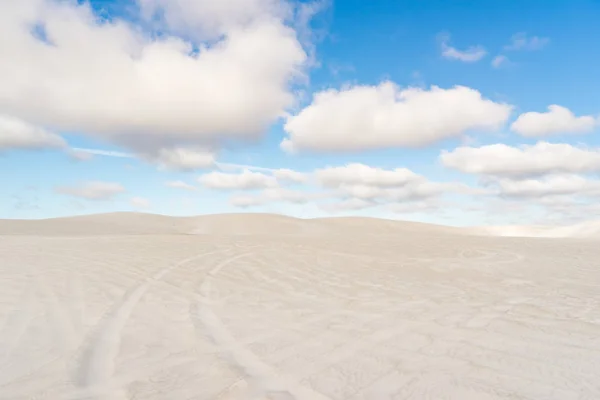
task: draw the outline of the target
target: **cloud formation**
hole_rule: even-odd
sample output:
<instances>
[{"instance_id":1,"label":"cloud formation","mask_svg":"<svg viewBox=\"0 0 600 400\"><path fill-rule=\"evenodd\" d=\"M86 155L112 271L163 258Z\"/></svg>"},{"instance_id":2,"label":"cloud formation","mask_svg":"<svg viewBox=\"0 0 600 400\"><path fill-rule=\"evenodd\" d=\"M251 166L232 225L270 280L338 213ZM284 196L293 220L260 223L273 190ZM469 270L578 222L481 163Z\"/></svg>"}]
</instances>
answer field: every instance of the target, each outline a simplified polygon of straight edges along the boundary
<instances>
[{"instance_id":1,"label":"cloud formation","mask_svg":"<svg viewBox=\"0 0 600 400\"><path fill-rule=\"evenodd\" d=\"M508 45L504 46L504 50L511 51L515 51L519 50L526 51L530 51L539 50L549 44L550 40L549 38L536 36L529 36L524 32L520 32L515 34L511 37L511 41Z\"/></svg>"},{"instance_id":2,"label":"cloud formation","mask_svg":"<svg viewBox=\"0 0 600 400\"><path fill-rule=\"evenodd\" d=\"M344 88L339 90L331 89L316 93L313 97L312 103L295 115L288 118L284 128L288 136L281 144L283 149L292 152L305 150L318 151L343 152L400 147L423 147L448 138L458 137L471 130L494 130L499 128L507 121L513 106L486 99L476 90L462 86L445 89L434 86L430 89L412 88L402 89L392 82L386 81L376 86L358 85Z\"/></svg>"},{"instance_id":3,"label":"cloud formation","mask_svg":"<svg viewBox=\"0 0 600 400\"><path fill-rule=\"evenodd\" d=\"M304 183L308 180L306 174L295 171L288 169L279 169L273 171L273 174L278 181L283 183L287 182L292 183Z\"/></svg>"},{"instance_id":4,"label":"cloud formation","mask_svg":"<svg viewBox=\"0 0 600 400\"><path fill-rule=\"evenodd\" d=\"M511 146L504 144L497 144L478 147L459 147L451 151L444 151L440 156L441 163L446 167L472 174L515 177L528 177L554 173L584 173L600 171L600 149L579 147L568 144L557 144L545 142L539 142L534 145Z\"/></svg>"},{"instance_id":5,"label":"cloud formation","mask_svg":"<svg viewBox=\"0 0 600 400\"><path fill-rule=\"evenodd\" d=\"M537 198L546 196L577 195L595 196L600 195L600 180L590 179L580 175L572 174L553 174L533 179L512 179L502 178L496 181L501 195L510 197L525 198Z\"/></svg>"},{"instance_id":6,"label":"cloud formation","mask_svg":"<svg viewBox=\"0 0 600 400\"><path fill-rule=\"evenodd\" d=\"M277 187L263 189L260 193L254 195L240 194L236 194L230 198L230 204L236 207L245 208L265 205L267 204L276 202L281 203L304 204L311 200L315 200L315 195L307 192Z\"/></svg>"},{"instance_id":7,"label":"cloud formation","mask_svg":"<svg viewBox=\"0 0 600 400\"><path fill-rule=\"evenodd\" d=\"M0 153L4 150L22 149L33 150L47 149L66 148L66 143L63 138L56 134L40 127L29 123L20 119L5 115L0 114Z\"/></svg>"},{"instance_id":8,"label":"cloud formation","mask_svg":"<svg viewBox=\"0 0 600 400\"><path fill-rule=\"evenodd\" d=\"M344 166L330 167L316 170L314 174L319 183L325 187L333 188L345 185L359 185L388 188L403 186L409 183L413 183L425 179L406 168L398 168L391 170L387 170L358 163L352 163Z\"/></svg>"},{"instance_id":9,"label":"cloud formation","mask_svg":"<svg viewBox=\"0 0 600 400\"><path fill-rule=\"evenodd\" d=\"M149 16L160 8L172 29L165 30L162 36L152 37L143 33L139 27L118 19L102 20L95 16L87 3L63 2L48 0L24 0L0 2L0 37L11 38L0 42L3 61L0 65L0 109L20 119L59 131L80 132L121 145L158 162L174 161L169 154L189 146L209 150L226 140L254 140L261 137L271 123L282 116L296 102L292 85L304 76L308 57L289 19L295 16L285 11L287 3L279 1L194 1L180 0L167 2L158 0L141 1L143 9ZM32 27L37 27L44 35L32 35ZM190 36L178 36L180 25ZM195 44L183 37L196 38ZM180 166L186 168L189 163L185 160Z\"/></svg>"},{"instance_id":10,"label":"cloud formation","mask_svg":"<svg viewBox=\"0 0 600 400\"><path fill-rule=\"evenodd\" d=\"M179 148L161 149L154 155L147 156L148 159L154 162L164 169L180 171L193 171L193 170L209 168L215 165L215 155L212 153L202 149L187 148L177 147Z\"/></svg>"},{"instance_id":11,"label":"cloud formation","mask_svg":"<svg viewBox=\"0 0 600 400\"><path fill-rule=\"evenodd\" d=\"M431 202L448 193L469 193L469 188L459 183L451 183L433 182L405 168L389 169L379 168L357 163L323 168L313 171L304 183L310 183L314 185L300 190L292 190L275 185L275 181L265 180L272 177L258 173L254 178L259 183L249 184L241 180L243 174L236 175L236 184L213 183L212 186L239 191L230 200L230 204L242 208L260 206L275 202L301 204L313 201L320 208L328 212L357 210L385 205L406 204L405 213L411 204L414 209L424 209L423 205L415 205L419 203ZM259 189L264 189L257 193L252 194L242 193L246 191L255 191ZM233 179L230 174L225 174L227 180ZM394 212L400 212L400 206Z\"/></svg>"},{"instance_id":12,"label":"cloud formation","mask_svg":"<svg viewBox=\"0 0 600 400\"><path fill-rule=\"evenodd\" d=\"M590 116L576 116L568 108L557 105L550 105L547 112L528 112L521 114L511 126L511 130L525 137L541 137L560 134L578 134L591 132L599 123L600 119Z\"/></svg>"},{"instance_id":13,"label":"cloud formation","mask_svg":"<svg viewBox=\"0 0 600 400\"><path fill-rule=\"evenodd\" d=\"M487 55L487 51L483 46L479 45L475 46L471 46L463 50L460 50L450 45L450 35L444 34L440 36L441 48L441 53L444 58L470 63L479 61Z\"/></svg>"},{"instance_id":14,"label":"cloud formation","mask_svg":"<svg viewBox=\"0 0 600 400\"><path fill-rule=\"evenodd\" d=\"M292 18L294 9L292 4L284 1L276 0L222 0L218 1L208 0L137 0L141 7L142 16L146 19L156 21L157 17L167 28L176 33L186 35L191 35L200 40L214 39L225 33L233 30L259 24L261 19L270 18L280 21Z\"/></svg>"},{"instance_id":15,"label":"cloud formation","mask_svg":"<svg viewBox=\"0 0 600 400\"><path fill-rule=\"evenodd\" d=\"M253 172L249 170L244 170L240 173L228 173L216 171L204 174L198 178L198 182L207 188L219 190L250 190L261 189L278 186L276 178L259 172Z\"/></svg>"}]
</instances>

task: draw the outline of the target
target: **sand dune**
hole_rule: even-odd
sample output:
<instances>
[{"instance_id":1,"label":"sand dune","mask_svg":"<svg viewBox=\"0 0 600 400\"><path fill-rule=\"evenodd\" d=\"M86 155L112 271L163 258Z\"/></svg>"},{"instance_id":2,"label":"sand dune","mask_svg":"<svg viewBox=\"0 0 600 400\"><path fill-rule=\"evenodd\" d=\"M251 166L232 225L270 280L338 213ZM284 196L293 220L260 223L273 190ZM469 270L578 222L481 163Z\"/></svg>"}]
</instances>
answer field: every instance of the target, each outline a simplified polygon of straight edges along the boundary
<instances>
[{"instance_id":1,"label":"sand dune","mask_svg":"<svg viewBox=\"0 0 600 400\"><path fill-rule=\"evenodd\" d=\"M242 214L182 218L130 213L119 213L34 221L0 220L0 400L34 399L173 400L181 399L362 400L439 399L461 400L552 399L600 399L600 269L597 240L494 237L485 232L423 224L355 218L301 220L282 216ZM594 234L594 223L574 231ZM574 236L573 230L558 233Z\"/></svg>"},{"instance_id":2,"label":"sand dune","mask_svg":"<svg viewBox=\"0 0 600 400\"><path fill-rule=\"evenodd\" d=\"M567 238L600 238L600 220L565 226L508 226L454 227L414 222L398 221L360 217L339 217L308 219L300 219L287 216L271 214L244 213L208 215L189 217L177 217L142 213L120 212L38 220L0 220L0 235L48 235L57 236L80 235L100 235L197 234L232 235L260 235L276 233L280 235L359 234L369 235L438 234L451 234L483 236Z\"/></svg>"},{"instance_id":3,"label":"sand dune","mask_svg":"<svg viewBox=\"0 0 600 400\"><path fill-rule=\"evenodd\" d=\"M449 233L458 234L473 233L467 228L456 228L431 224L358 217L321 218L313 219L300 219L282 215L250 213L221 214L190 217L176 217L152 214L127 212L120 212L36 220L0 220L0 235L110 235L185 234L246 235L267 234L292 235L362 233L372 235L403 234L410 233Z\"/></svg>"},{"instance_id":4,"label":"sand dune","mask_svg":"<svg viewBox=\"0 0 600 400\"><path fill-rule=\"evenodd\" d=\"M152 214L123 212L119 213L97 214L80 216L34 220L0 220L0 235L47 235L51 236L72 235L117 235L140 234L174 234L187 232L185 218L166 216Z\"/></svg>"},{"instance_id":5,"label":"sand dune","mask_svg":"<svg viewBox=\"0 0 600 400\"><path fill-rule=\"evenodd\" d=\"M371 218L340 218L300 219L281 215L244 213L234 214L222 214L191 217L177 217L140 213L123 212L37 220L0 220L0 235L101 235L194 234L239 235L273 234L284 235L325 234L329 233L360 232L367 234L384 234L408 232L437 232L460 233L462 229L427 224L386 220Z\"/></svg>"}]
</instances>

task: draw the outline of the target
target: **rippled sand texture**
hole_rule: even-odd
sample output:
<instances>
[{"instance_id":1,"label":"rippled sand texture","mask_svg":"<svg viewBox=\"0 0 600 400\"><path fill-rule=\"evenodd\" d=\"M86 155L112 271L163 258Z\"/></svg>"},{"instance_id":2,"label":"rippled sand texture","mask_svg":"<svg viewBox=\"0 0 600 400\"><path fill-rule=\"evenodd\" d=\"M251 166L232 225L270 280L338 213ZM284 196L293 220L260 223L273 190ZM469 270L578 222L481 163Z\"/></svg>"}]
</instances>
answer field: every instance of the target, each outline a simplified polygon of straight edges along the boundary
<instances>
[{"instance_id":1,"label":"rippled sand texture","mask_svg":"<svg viewBox=\"0 0 600 400\"><path fill-rule=\"evenodd\" d=\"M136 399L271 399L275 400L388 399L537 399L541 400L600 399L600 241L573 239L526 239L473 236L447 228L415 224L356 219L299 221L272 216L229 216L174 220L164 217L114 215L30 222L1 221L0 236L0 399ZM137 222L114 224L121 218L133 218Z\"/></svg>"}]
</instances>

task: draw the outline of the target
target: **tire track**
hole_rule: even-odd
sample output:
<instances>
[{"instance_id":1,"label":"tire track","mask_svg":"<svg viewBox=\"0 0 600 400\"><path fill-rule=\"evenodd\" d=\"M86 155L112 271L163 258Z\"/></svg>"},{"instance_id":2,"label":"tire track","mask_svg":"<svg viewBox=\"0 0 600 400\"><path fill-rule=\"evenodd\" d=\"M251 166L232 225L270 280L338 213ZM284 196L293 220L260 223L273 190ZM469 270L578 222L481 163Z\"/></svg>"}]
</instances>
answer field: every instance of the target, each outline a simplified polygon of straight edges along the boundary
<instances>
[{"instance_id":1,"label":"tire track","mask_svg":"<svg viewBox=\"0 0 600 400\"><path fill-rule=\"evenodd\" d=\"M124 392L112 383L115 370L115 360L118 355L122 332L137 304L146 293L153 283L158 282L173 270L186 264L219 252L215 250L185 259L171 266L164 268L155 274L147 278L139 284L129 289L104 320L96 331L91 341L84 350L79 367L79 373L76 380L79 386L83 388L83 392L88 392L87 397L111 400L123 399L127 398Z\"/></svg>"},{"instance_id":2,"label":"tire track","mask_svg":"<svg viewBox=\"0 0 600 400\"><path fill-rule=\"evenodd\" d=\"M195 313L212 339L244 374L248 377L248 390L244 390L245 395L238 394L234 397L219 397L223 399L229 398L234 399L264 399L269 395L292 400L332 400L326 396L301 385L290 378L279 373L263 361L234 337L212 309L209 302L199 302L196 306ZM209 272L200 286L199 291L203 298L210 300L212 288L211 280L225 267L240 259L253 255L255 252L244 252L222 261ZM238 381L232 385L230 389L236 389L243 384Z\"/></svg>"},{"instance_id":3,"label":"tire track","mask_svg":"<svg viewBox=\"0 0 600 400\"><path fill-rule=\"evenodd\" d=\"M15 350L22 338L26 333L34 319L35 306L37 297L35 287L31 287L25 291L20 301L16 303L13 309L7 317L3 328L0 332L0 386L4 386L14 380L14 376L8 376L7 370L11 365L11 358Z\"/></svg>"}]
</instances>

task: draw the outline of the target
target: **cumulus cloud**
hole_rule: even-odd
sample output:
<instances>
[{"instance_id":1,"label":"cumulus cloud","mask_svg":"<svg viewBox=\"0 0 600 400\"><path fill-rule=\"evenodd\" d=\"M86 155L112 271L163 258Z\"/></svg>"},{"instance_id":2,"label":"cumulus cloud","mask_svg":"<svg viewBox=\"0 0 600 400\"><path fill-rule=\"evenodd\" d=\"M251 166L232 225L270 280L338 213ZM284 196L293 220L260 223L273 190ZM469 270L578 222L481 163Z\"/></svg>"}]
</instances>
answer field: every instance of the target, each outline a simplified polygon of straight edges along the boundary
<instances>
[{"instance_id":1,"label":"cumulus cloud","mask_svg":"<svg viewBox=\"0 0 600 400\"><path fill-rule=\"evenodd\" d=\"M532 51L541 49L546 46L550 42L549 38L543 37L534 36L530 37L524 32L520 32L515 34L511 37L511 42L503 48L508 51L523 50Z\"/></svg>"},{"instance_id":2,"label":"cumulus cloud","mask_svg":"<svg viewBox=\"0 0 600 400\"><path fill-rule=\"evenodd\" d=\"M130 202L131 206L137 209L146 209L150 207L151 206L151 202L147 199L142 197L131 197Z\"/></svg>"},{"instance_id":3,"label":"cumulus cloud","mask_svg":"<svg viewBox=\"0 0 600 400\"><path fill-rule=\"evenodd\" d=\"M59 186L54 189L58 193L89 200L112 200L117 195L125 192L125 188L120 184L112 182L90 181L91 182L86 182L73 186Z\"/></svg>"},{"instance_id":4,"label":"cumulus cloud","mask_svg":"<svg viewBox=\"0 0 600 400\"><path fill-rule=\"evenodd\" d=\"M588 178L580 175L570 174L552 174L535 179L522 179L518 180L506 178L497 179L496 183L502 195L510 197L529 198L535 198L547 196L572 195L587 195L589 196L600 195L600 181Z\"/></svg>"},{"instance_id":5,"label":"cumulus cloud","mask_svg":"<svg viewBox=\"0 0 600 400\"><path fill-rule=\"evenodd\" d=\"M141 7L142 15L148 20L160 17L162 22L173 31L202 39L213 38L237 28L250 26L265 18L285 19L290 18L293 11L292 4L278 0L222 0L218 1L210 0L137 0Z\"/></svg>"},{"instance_id":6,"label":"cumulus cloud","mask_svg":"<svg viewBox=\"0 0 600 400\"><path fill-rule=\"evenodd\" d=\"M399 168L387 170L358 163L352 163L344 166L323 168L315 171L315 177L323 186L330 187L338 187L345 184L354 185L367 185L377 187L396 187L405 185L408 183L423 179L422 177L405 168Z\"/></svg>"},{"instance_id":7,"label":"cumulus cloud","mask_svg":"<svg viewBox=\"0 0 600 400\"><path fill-rule=\"evenodd\" d=\"M600 180L594 177L594 173L600 171L600 149L573 146L569 144L555 144L544 142L539 142L534 145L511 146L500 144L478 147L463 147L441 153L440 160L446 167L477 175L484 188L480 193L486 196L478 201L485 215L495 220L494 215L511 215L515 218L522 218L519 223L537 218L545 221L566 219L575 220L589 218L587 203L600 200Z\"/></svg>"},{"instance_id":8,"label":"cumulus cloud","mask_svg":"<svg viewBox=\"0 0 600 400\"><path fill-rule=\"evenodd\" d=\"M0 65L0 109L24 120L59 131L80 132L130 148L137 153L156 156L156 161L167 164L174 159L159 150L189 147L213 148L226 140L254 140L262 136L272 122L282 116L295 102L293 84L303 77L308 62L306 53L285 13L286 3L279 1L212 1L206 0L142 1L143 8L149 15L161 8L170 24L161 36L144 35L139 27L115 18L108 21L96 17L87 3L66 2L49 0L0 1L0 37L9 39L0 41L0 51L3 61ZM34 26L43 32L43 38L31 33ZM197 38L194 45L183 37ZM179 36L179 26L189 34ZM208 32L199 32L200 26ZM185 160L180 166L188 167Z\"/></svg>"},{"instance_id":9,"label":"cumulus cloud","mask_svg":"<svg viewBox=\"0 0 600 400\"><path fill-rule=\"evenodd\" d=\"M525 137L540 137L558 134L571 133L586 133L591 131L597 126L600 121L599 119L591 116L576 116L568 108L557 105L550 105L547 112L542 113L538 112L529 112L521 114L511 126L511 130Z\"/></svg>"},{"instance_id":10,"label":"cumulus cloud","mask_svg":"<svg viewBox=\"0 0 600 400\"><path fill-rule=\"evenodd\" d=\"M440 37L441 49L441 53L443 57L448 59L457 60L464 62L476 62L480 60L485 57L487 53L486 49L482 46L478 45L469 47L464 50L460 50L450 45L450 35L442 34Z\"/></svg>"},{"instance_id":11,"label":"cumulus cloud","mask_svg":"<svg viewBox=\"0 0 600 400\"><path fill-rule=\"evenodd\" d=\"M433 182L405 168L385 169L357 163L318 169L309 174L303 174L304 182L316 185L302 190L292 190L278 185L277 179L273 176L245 171L239 175L219 172L207 174L200 178L205 186L241 192L236 194L230 198L230 203L237 207L254 207L277 202L284 203L303 204L315 201L318 207L333 212L345 210L356 210L388 204L395 204L433 200L447 193L472 193L471 189L464 184ZM259 191L250 195L243 191ZM279 170L273 170L273 175Z\"/></svg>"},{"instance_id":12,"label":"cumulus cloud","mask_svg":"<svg viewBox=\"0 0 600 400\"><path fill-rule=\"evenodd\" d=\"M185 182L183 181L177 180L175 181L169 181L165 183L165 185L172 188L176 188L191 191L195 191L196 187Z\"/></svg>"},{"instance_id":13,"label":"cumulus cloud","mask_svg":"<svg viewBox=\"0 0 600 400\"><path fill-rule=\"evenodd\" d=\"M259 206L271 203L278 202L282 203L305 204L310 200L315 198L315 195L306 192L275 187L265 189L256 195L237 194L230 198L230 204L237 207L244 208Z\"/></svg>"},{"instance_id":14,"label":"cumulus cloud","mask_svg":"<svg viewBox=\"0 0 600 400\"><path fill-rule=\"evenodd\" d=\"M506 217L513 221L512 223L520 225L532 223L546 225L555 223L562 224L589 220L590 216L598 215L600 195L600 181L589 176L569 174L551 174L534 178L490 178L488 184L495 189L495 196L479 200L474 208L469 211L476 211L486 218L490 224L507 223Z\"/></svg>"},{"instance_id":15,"label":"cumulus cloud","mask_svg":"<svg viewBox=\"0 0 600 400\"><path fill-rule=\"evenodd\" d=\"M202 149L198 150L190 148L178 148L168 149L164 148L159 150L157 154L146 156L148 158L158 164L161 168L169 170L186 171L190 171L198 169L202 169L212 167L215 163L215 156L214 154Z\"/></svg>"},{"instance_id":16,"label":"cumulus cloud","mask_svg":"<svg viewBox=\"0 0 600 400\"><path fill-rule=\"evenodd\" d=\"M338 90L332 89L316 93L311 104L294 116L289 117L284 128L289 137L282 142L282 149L289 151L309 150L320 151L353 151L394 147L423 147L444 139L460 136L469 130L493 130L502 126L511 114L512 106L486 99L476 90L462 86L445 89L434 86L429 90L418 88L401 89L393 83L388 81L375 86L353 86Z\"/></svg>"},{"instance_id":17,"label":"cumulus cloud","mask_svg":"<svg viewBox=\"0 0 600 400\"><path fill-rule=\"evenodd\" d=\"M228 173L216 171L201 175L198 179L199 183L208 188L220 190L251 190L262 189L270 187L277 187L277 181L274 177L261 173L248 170L244 170L240 173Z\"/></svg>"},{"instance_id":18,"label":"cumulus cloud","mask_svg":"<svg viewBox=\"0 0 600 400\"><path fill-rule=\"evenodd\" d=\"M582 173L600 171L600 149L594 148L577 147L567 144L556 144L545 142L539 142L534 145L525 145L514 147L503 144L497 144L478 147L460 147L450 151L444 151L440 156L440 161L444 166L467 173L485 175L520 177L536 176L553 173Z\"/></svg>"},{"instance_id":19,"label":"cumulus cloud","mask_svg":"<svg viewBox=\"0 0 600 400\"><path fill-rule=\"evenodd\" d=\"M317 181L321 186L333 190L330 195L341 200L331 204L325 204L325 208L336 210L361 209L384 204L396 204L434 199L447 193L455 192L459 193L465 190L465 185L454 183L445 183L428 181L425 177L404 168L390 169L388 170L355 163L344 166L332 167L316 170L314 174Z\"/></svg>"},{"instance_id":20,"label":"cumulus cloud","mask_svg":"<svg viewBox=\"0 0 600 400\"><path fill-rule=\"evenodd\" d=\"M66 143L62 137L38 126L29 123L20 119L6 115L0 114L0 151L16 149L23 149L36 150L54 148L62 148L66 147Z\"/></svg>"},{"instance_id":21,"label":"cumulus cloud","mask_svg":"<svg viewBox=\"0 0 600 400\"><path fill-rule=\"evenodd\" d=\"M279 169L273 171L273 174L278 181L283 182L298 183L302 183L306 182L308 178L307 178L306 174L298 172L293 170L287 169Z\"/></svg>"}]
</instances>

